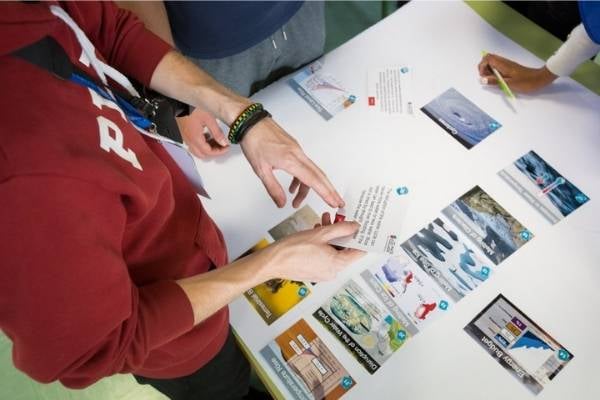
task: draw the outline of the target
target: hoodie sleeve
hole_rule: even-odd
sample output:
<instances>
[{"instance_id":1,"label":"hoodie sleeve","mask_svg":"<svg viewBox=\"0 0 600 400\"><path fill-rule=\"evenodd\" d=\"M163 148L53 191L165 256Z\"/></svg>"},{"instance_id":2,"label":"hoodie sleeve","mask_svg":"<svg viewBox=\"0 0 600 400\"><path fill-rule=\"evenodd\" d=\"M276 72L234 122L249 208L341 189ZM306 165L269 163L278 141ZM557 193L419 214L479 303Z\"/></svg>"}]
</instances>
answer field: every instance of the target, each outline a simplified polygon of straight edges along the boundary
<instances>
[{"instance_id":1,"label":"hoodie sleeve","mask_svg":"<svg viewBox=\"0 0 600 400\"><path fill-rule=\"evenodd\" d=\"M145 28L144 24L132 13L116 6L112 1L98 1L96 2L60 2L61 5L77 23L96 47L97 51L105 57L108 63L124 74L135 79L148 87L155 68L163 57L172 49L170 45Z\"/></svg>"},{"instance_id":2,"label":"hoodie sleeve","mask_svg":"<svg viewBox=\"0 0 600 400\"><path fill-rule=\"evenodd\" d=\"M3 277L0 281L0 327L13 342L13 358L15 366L40 382L50 382L58 379L68 387L81 388L109 375L134 371L142 366L150 351L193 329L193 312L186 294L174 281L166 280L138 287L131 280L120 248L125 228L126 213L119 196L82 181L57 177L15 177L0 184L0 238L0 272Z\"/></svg>"}]
</instances>

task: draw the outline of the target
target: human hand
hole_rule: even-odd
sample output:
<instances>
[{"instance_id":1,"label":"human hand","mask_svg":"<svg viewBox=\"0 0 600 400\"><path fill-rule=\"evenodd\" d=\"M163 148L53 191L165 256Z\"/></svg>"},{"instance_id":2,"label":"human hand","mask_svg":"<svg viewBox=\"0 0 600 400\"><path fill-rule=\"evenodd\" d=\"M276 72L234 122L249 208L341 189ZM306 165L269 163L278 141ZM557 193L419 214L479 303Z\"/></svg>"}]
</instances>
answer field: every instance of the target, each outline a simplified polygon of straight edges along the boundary
<instances>
[{"instance_id":1,"label":"human hand","mask_svg":"<svg viewBox=\"0 0 600 400\"><path fill-rule=\"evenodd\" d=\"M224 134L220 128L215 118L207 112L197 107L189 116L176 118L181 134L191 153L197 157L202 159L222 155L228 151L229 146ZM205 133L205 129L208 129L208 133Z\"/></svg>"},{"instance_id":2,"label":"human hand","mask_svg":"<svg viewBox=\"0 0 600 400\"><path fill-rule=\"evenodd\" d=\"M498 84L498 80L494 74L492 68L495 68L502 76L511 89L519 92L526 93L532 92L539 90L553 82L557 77L545 67L539 68L532 68L526 67L515 62L500 56L492 54L486 54L479 63L478 67L481 83L485 85L494 85Z\"/></svg>"},{"instance_id":3,"label":"human hand","mask_svg":"<svg viewBox=\"0 0 600 400\"><path fill-rule=\"evenodd\" d=\"M255 172L262 182L270 196L278 207L283 207L286 202L286 196L282 187L273 174L273 170L280 169L285 171L292 175L293 179L289 187L289 192L296 195L291 204L295 209L302 203L311 187L330 206L334 208L343 207L344 202L324 173L306 155L296 141L289 135L271 118L265 118L251 128L240 143L244 154Z\"/></svg>"},{"instance_id":4,"label":"human hand","mask_svg":"<svg viewBox=\"0 0 600 400\"><path fill-rule=\"evenodd\" d=\"M266 281L277 278L298 281L318 282L332 279L347 266L363 256L365 252L354 249L346 249L338 250L327 243L331 240L352 235L358 230L359 224L355 222L342 222L331 224L329 214L325 213L322 218L323 226L293 234L282 239L262 250L252 255L260 258L262 280Z\"/></svg>"}]
</instances>

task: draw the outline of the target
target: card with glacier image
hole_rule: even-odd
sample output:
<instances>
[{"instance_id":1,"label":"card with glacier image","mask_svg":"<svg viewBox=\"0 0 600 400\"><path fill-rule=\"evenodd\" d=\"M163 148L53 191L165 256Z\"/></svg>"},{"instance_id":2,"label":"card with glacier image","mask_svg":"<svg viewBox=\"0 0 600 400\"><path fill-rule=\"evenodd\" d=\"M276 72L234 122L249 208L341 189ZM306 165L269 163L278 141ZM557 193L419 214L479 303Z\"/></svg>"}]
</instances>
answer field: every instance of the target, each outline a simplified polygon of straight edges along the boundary
<instances>
[{"instance_id":1,"label":"card with glacier image","mask_svg":"<svg viewBox=\"0 0 600 400\"><path fill-rule=\"evenodd\" d=\"M560 174L534 151L530 151L510 165L498 173L500 177L547 220L552 224L555 224L589 201L589 197L580 190L570 181Z\"/></svg>"},{"instance_id":2,"label":"card with glacier image","mask_svg":"<svg viewBox=\"0 0 600 400\"><path fill-rule=\"evenodd\" d=\"M475 340L504 368L530 390L534 394L540 393L575 356L541 328L500 293L496 298L477 315L464 329Z\"/></svg>"},{"instance_id":3,"label":"card with glacier image","mask_svg":"<svg viewBox=\"0 0 600 400\"><path fill-rule=\"evenodd\" d=\"M442 216L437 218L406 241L400 246L417 265L435 281L445 295L456 302L472 291L491 276L495 266L491 262L472 241L445 218Z\"/></svg>"},{"instance_id":4,"label":"card with glacier image","mask_svg":"<svg viewBox=\"0 0 600 400\"><path fill-rule=\"evenodd\" d=\"M478 247L496 266L533 238L533 234L483 190L478 186L476 186L442 210L442 214Z\"/></svg>"}]
</instances>

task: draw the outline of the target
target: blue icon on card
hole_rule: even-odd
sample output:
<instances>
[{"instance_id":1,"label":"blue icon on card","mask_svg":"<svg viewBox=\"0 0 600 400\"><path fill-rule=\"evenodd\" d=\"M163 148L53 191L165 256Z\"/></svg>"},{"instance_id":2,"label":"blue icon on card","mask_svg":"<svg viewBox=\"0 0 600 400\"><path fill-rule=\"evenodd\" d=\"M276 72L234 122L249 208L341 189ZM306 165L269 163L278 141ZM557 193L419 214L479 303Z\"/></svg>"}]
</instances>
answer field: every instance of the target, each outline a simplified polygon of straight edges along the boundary
<instances>
[{"instance_id":1,"label":"blue icon on card","mask_svg":"<svg viewBox=\"0 0 600 400\"><path fill-rule=\"evenodd\" d=\"M406 331L402 330L399 330L396 335L399 340L403 341L407 338L407 334Z\"/></svg>"},{"instance_id":2,"label":"blue icon on card","mask_svg":"<svg viewBox=\"0 0 600 400\"><path fill-rule=\"evenodd\" d=\"M409 71L408 67L403 67L400 69L401 73L407 73Z\"/></svg>"},{"instance_id":3,"label":"blue icon on card","mask_svg":"<svg viewBox=\"0 0 600 400\"><path fill-rule=\"evenodd\" d=\"M390 325L392 324L394 320L391 315L387 315L384 319L386 323Z\"/></svg>"},{"instance_id":4,"label":"blue icon on card","mask_svg":"<svg viewBox=\"0 0 600 400\"><path fill-rule=\"evenodd\" d=\"M397 187L396 191L398 195L404 195L408 193L408 188L406 187L407 186Z\"/></svg>"},{"instance_id":5,"label":"blue icon on card","mask_svg":"<svg viewBox=\"0 0 600 400\"><path fill-rule=\"evenodd\" d=\"M308 291L309 290L305 287L300 287L298 291L298 295L302 297L305 297L307 295Z\"/></svg>"},{"instance_id":6,"label":"blue icon on card","mask_svg":"<svg viewBox=\"0 0 600 400\"><path fill-rule=\"evenodd\" d=\"M575 196L575 200L580 204L581 204L585 203L588 199L587 196L582 193L577 193Z\"/></svg>"},{"instance_id":7,"label":"blue icon on card","mask_svg":"<svg viewBox=\"0 0 600 400\"><path fill-rule=\"evenodd\" d=\"M486 266L483 266L481 269L481 274L486 277L488 277L490 273L490 268Z\"/></svg>"},{"instance_id":8,"label":"blue icon on card","mask_svg":"<svg viewBox=\"0 0 600 400\"><path fill-rule=\"evenodd\" d=\"M558 352L558 358L563 361L567 361L569 358L569 354L566 350L562 349L561 348Z\"/></svg>"},{"instance_id":9,"label":"blue icon on card","mask_svg":"<svg viewBox=\"0 0 600 400\"><path fill-rule=\"evenodd\" d=\"M348 389L352 386L353 382L352 378L349 376L344 376L341 381L341 385L343 389Z\"/></svg>"},{"instance_id":10,"label":"blue icon on card","mask_svg":"<svg viewBox=\"0 0 600 400\"><path fill-rule=\"evenodd\" d=\"M527 241L531 239L532 235L529 231L525 230L524 230L519 233L521 234L519 234L522 240Z\"/></svg>"},{"instance_id":11,"label":"blue icon on card","mask_svg":"<svg viewBox=\"0 0 600 400\"><path fill-rule=\"evenodd\" d=\"M348 99L351 103L355 103L356 99L356 96L354 95L350 95Z\"/></svg>"},{"instance_id":12,"label":"blue icon on card","mask_svg":"<svg viewBox=\"0 0 600 400\"><path fill-rule=\"evenodd\" d=\"M449 305L447 301L443 300L439 302L439 308L442 310L447 310Z\"/></svg>"}]
</instances>

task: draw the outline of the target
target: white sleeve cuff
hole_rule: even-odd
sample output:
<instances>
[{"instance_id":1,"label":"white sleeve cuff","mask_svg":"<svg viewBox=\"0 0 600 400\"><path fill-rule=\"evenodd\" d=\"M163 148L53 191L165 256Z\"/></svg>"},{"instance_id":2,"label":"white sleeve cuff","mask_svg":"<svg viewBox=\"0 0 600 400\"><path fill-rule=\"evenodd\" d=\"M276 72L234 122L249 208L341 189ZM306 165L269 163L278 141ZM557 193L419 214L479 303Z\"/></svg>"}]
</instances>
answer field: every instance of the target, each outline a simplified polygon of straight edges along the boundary
<instances>
[{"instance_id":1,"label":"white sleeve cuff","mask_svg":"<svg viewBox=\"0 0 600 400\"><path fill-rule=\"evenodd\" d=\"M592 41L585 30L584 26L580 24L572 31L567 40L556 52L556 53L547 60L546 67L554 74L558 76L567 76L574 72L577 67L582 63L597 54L600 50L600 46Z\"/></svg>"}]
</instances>

